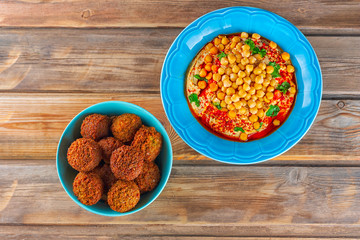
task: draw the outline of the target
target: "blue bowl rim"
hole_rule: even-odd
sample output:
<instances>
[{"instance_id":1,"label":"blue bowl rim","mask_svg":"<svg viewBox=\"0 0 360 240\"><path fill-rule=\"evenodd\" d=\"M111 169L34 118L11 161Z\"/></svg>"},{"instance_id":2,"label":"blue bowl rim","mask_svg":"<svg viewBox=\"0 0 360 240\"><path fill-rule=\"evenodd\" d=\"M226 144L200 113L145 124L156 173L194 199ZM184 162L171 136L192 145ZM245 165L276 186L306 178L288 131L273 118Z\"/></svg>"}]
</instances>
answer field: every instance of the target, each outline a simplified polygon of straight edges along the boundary
<instances>
[{"instance_id":1,"label":"blue bowl rim","mask_svg":"<svg viewBox=\"0 0 360 240\"><path fill-rule=\"evenodd\" d=\"M315 51L311 44L305 36L296 26L286 19L281 16L277 14L264 9L254 7L244 6L234 6L232 7L221 8L207 13L201 16L193 21L182 30L177 36L169 48L165 56L161 72L160 81L160 91L162 104L166 115L174 130L181 138L186 144L199 153L209 158L219 162L235 165L247 165L259 163L264 162L277 157L281 155L289 150L297 144L306 134L310 129L314 122L319 111L321 103L323 88L323 84L322 73L319 61ZM317 100L318 101L318 105L315 111L314 117L312 118L308 127L298 138L297 140L278 153L272 156L261 160L250 162L235 162L217 159L212 156L197 149L185 138L182 135L179 131L174 125L171 118L170 119L164 102L163 91L164 68L169 56L178 40L184 33L188 29L199 22L204 18L210 15L217 13L221 13L234 9L263 12L268 14L290 25L303 39L311 48L313 52L314 61L318 64L319 77L320 85L320 93Z\"/></svg>"},{"instance_id":2,"label":"blue bowl rim","mask_svg":"<svg viewBox=\"0 0 360 240\"><path fill-rule=\"evenodd\" d=\"M69 197L78 205L84 209L92 213L99 215L111 217L116 217L129 215L138 212L143 209L150 205L151 203L155 201L164 189L167 183L171 173L173 161L173 154L172 147L170 139L166 130L159 120L155 116L145 109L135 104L127 102L121 101L105 101L90 106L82 110L68 123L63 132L58 143L56 155L56 167L58 176L61 184L63 188ZM167 135L162 137L165 139L166 137L166 140L169 145L169 152L170 156L169 157L170 161L169 166L169 171L166 176L162 175L162 178L165 177L165 181L159 192L148 202L141 207L137 209L122 213L113 211L115 212L112 214L107 214L93 209L89 206L79 203L76 198L71 195L69 191L64 184L62 178L60 174L59 165L60 158L59 154L60 145L64 137L65 132L73 121L77 121L81 116L83 112L96 106L109 104L110 103L121 104L131 106L135 108L140 111L143 111L159 124L159 126Z\"/></svg>"}]
</instances>

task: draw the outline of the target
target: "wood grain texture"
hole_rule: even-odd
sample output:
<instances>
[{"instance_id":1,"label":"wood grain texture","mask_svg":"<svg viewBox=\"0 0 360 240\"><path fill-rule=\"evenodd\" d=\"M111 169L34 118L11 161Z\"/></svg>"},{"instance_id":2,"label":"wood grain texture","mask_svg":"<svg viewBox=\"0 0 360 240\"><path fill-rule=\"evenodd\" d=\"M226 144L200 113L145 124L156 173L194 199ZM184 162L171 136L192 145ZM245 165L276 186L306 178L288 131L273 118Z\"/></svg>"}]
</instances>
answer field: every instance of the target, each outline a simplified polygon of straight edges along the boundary
<instances>
[{"instance_id":1,"label":"wood grain texture","mask_svg":"<svg viewBox=\"0 0 360 240\"><path fill-rule=\"evenodd\" d=\"M135 214L114 218L100 216L90 213L76 205L66 194L59 182L53 162L43 161L32 161L30 165L25 161L0 161L1 202L5 193L13 192L10 201L0 213L1 234L14 233L16 226L24 224L24 233L35 233L43 226L42 234L66 232L77 235L85 234L89 236L109 233L113 236L124 235L143 235L164 236L168 235L191 236L248 236L327 237L357 237L360 230L360 198L360 167L335 168L331 167L267 167L221 166L217 167L207 166L174 166L169 182L157 200L143 210ZM18 182L14 191L12 186L16 180ZM83 229L76 233L82 227Z\"/></svg>"},{"instance_id":2,"label":"wood grain texture","mask_svg":"<svg viewBox=\"0 0 360 240\"><path fill-rule=\"evenodd\" d=\"M285 5L283 1L278 0L268 1L258 1L254 2L229 0L219 2L214 0L206 1L196 1L192 0L182 1L178 0L174 1L148 1L142 0L134 1L130 0L120 1L112 0L101 2L93 0L72 0L63 2L58 0L45 1L33 0L26 0L14 1L6 0L2 2L0 10L0 26L23 27L160 27L164 26L179 27L184 27L197 18L206 13L221 8L233 6L249 6L261 8L271 11L280 15L302 29L323 30L329 31L341 29L346 32L360 32L360 17L358 13L360 9L359 1L343 1L339 2L327 1L307 1L303 0L299 1L287 1Z\"/></svg>"},{"instance_id":3,"label":"wood grain texture","mask_svg":"<svg viewBox=\"0 0 360 240\"><path fill-rule=\"evenodd\" d=\"M98 92L159 92L159 82L162 64L169 47L181 30L176 29L100 29L95 31L87 29L2 29L0 33L0 90L7 91L35 91ZM309 39L319 58L322 69L324 84L324 94L333 96L337 94L348 95L356 95L360 90L360 37L330 37L310 36Z\"/></svg>"},{"instance_id":4,"label":"wood grain texture","mask_svg":"<svg viewBox=\"0 0 360 240\"><path fill-rule=\"evenodd\" d=\"M10 93L5 93L0 96L0 159L54 159L58 142L62 132L71 119L82 110L96 103L111 100L117 100L131 102L146 109L159 119L168 131L173 145L174 159L177 160L197 162L199 160L207 160L207 158L197 153L184 143L171 127L162 108L159 94L148 94L142 97L136 94L66 94L44 93L40 94ZM292 149L275 160L282 161L288 161L295 160L308 161L312 163L320 163L325 160L332 160L338 162L345 162L349 161L353 164L358 164L360 159L360 101L352 100L324 100L314 124L305 137Z\"/></svg>"}]
</instances>

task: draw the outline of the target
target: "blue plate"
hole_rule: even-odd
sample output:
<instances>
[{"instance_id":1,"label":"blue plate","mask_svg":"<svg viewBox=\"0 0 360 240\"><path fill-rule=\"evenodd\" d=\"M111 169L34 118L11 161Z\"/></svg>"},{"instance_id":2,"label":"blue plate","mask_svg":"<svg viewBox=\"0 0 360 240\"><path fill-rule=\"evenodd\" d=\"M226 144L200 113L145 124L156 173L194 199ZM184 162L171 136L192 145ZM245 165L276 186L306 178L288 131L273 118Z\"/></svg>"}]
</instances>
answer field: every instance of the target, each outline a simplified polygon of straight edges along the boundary
<instances>
[{"instance_id":1,"label":"blue plate","mask_svg":"<svg viewBox=\"0 0 360 240\"><path fill-rule=\"evenodd\" d=\"M72 200L85 209L93 213L106 216L122 216L134 213L143 209L154 201L159 195L164 188L168 180L171 171L173 158L171 144L170 140L165 129L160 122L150 113L144 109L136 105L130 103L117 101L110 101L96 104L80 112L69 124L65 129L60 139L57 151L56 165L59 178L63 187ZM85 117L94 113L109 115L119 115L125 113L132 113L138 115L141 119L144 125L153 126L163 136L163 145L160 154L155 161L159 167L161 172L161 179L157 187L152 191L142 195L139 202L134 209L124 213L114 211L103 201L99 201L97 204L90 206L85 205L80 202L74 194L72 188L73 181L78 172L69 165L67 159L67 150L73 141L80 137L81 139L80 130L81 124Z\"/></svg>"},{"instance_id":2,"label":"blue plate","mask_svg":"<svg viewBox=\"0 0 360 240\"><path fill-rule=\"evenodd\" d=\"M161 76L161 98L167 116L174 129L187 144L200 153L208 157L222 162L234 164L252 164L273 158L285 152L295 145L306 133L310 128L317 114L320 105L322 93L322 78L320 66L316 55L312 47L304 35L291 23L278 15L262 9L247 7L230 7L211 12L197 19L184 29L175 40L167 53L163 66ZM219 34L230 34L244 31L250 33L258 33L262 36L275 42L285 51L290 53L291 60L296 70L296 76L298 91L294 107L288 119L274 132L265 138L244 143L227 140L220 138L203 128L190 112L185 95L185 75L189 65L201 48Z\"/></svg>"}]
</instances>

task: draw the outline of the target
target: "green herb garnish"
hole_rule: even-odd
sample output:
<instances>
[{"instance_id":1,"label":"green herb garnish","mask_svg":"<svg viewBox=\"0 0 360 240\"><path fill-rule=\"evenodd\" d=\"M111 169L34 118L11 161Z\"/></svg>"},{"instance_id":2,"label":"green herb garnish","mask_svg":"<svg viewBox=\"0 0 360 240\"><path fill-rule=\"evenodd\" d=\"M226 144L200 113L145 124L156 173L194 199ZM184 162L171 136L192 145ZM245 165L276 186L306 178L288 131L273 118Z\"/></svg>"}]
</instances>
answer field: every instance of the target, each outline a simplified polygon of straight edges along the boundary
<instances>
[{"instance_id":1,"label":"green herb garnish","mask_svg":"<svg viewBox=\"0 0 360 240\"><path fill-rule=\"evenodd\" d=\"M198 95L194 93L193 93L189 95L189 100L191 104L193 101L198 108L200 106L200 102L198 98Z\"/></svg>"},{"instance_id":2,"label":"green herb garnish","mask_svg":"<svg viewBox=\"0 0 360 240\"><path fill-rule=\"evenodd\" d=\"M280 108L276 105L270 105L270 107L268 111L266 112L266 116L270 117L274 117L277 116L278 112L279 114Z\"/></svg>"},{"instance_id":3,"label":"green herb garnish","mask_svg":"<svg viewBox=\"0 0 360 240\"><path fill-rule=\"evenodd\" d=\"M251 49L252 53L255 47L255 43L252 41L254 40L248 39L246 41L245 39L245 44L249 45L250 47L250 51Z\"/></svg>"},{"instance_id":4,"label":"green herb garnish","mask_svg":"<svg viewBox=\"0 0 360 240\"><path fill-rule=\"evenodd\" d=\"M246 132L242 129L244 128L239 127L235 127L234 130L236 132L240 131L244 133Z\"/></svg>"},{"instance_id":5,"label":"green herb garnish","mask_svg":"<svg viewBox=\"0 0 360 240\"><path fill-rule=\"evenodd\" d=\"M284 93L282 94L286 94L286 93L290 87L290 84L286 81L284 81L281 85L279 84L276 89L281 91L282 92Z\"/></svg>"},{"instance_id":6,"label":"green herb garnish","mask_svg":"<svg viewBox=\"0 0 360 240\"><path fill-rule=\"evenodd\" d=\"M265 49L261 49L259 53L260 54L262 58L266 56L267 53Z\"/></svg>"},{"instance_id":7,"label":"green herb garnish","mask_svg":"<svg viewBox=\"0 0 360 240\"><path fill-rule=\"evenodd\" d=\"M259 131L261 128L263 124L263 122L260 122L260 126L257 130L256 128L256 131Z\"/></svg>"},{"instance_id":8,"label":"green herb garnish","mask_svg":"<svg viewBox=\"0 0 360 240\"><path fill-rule=\"evenodd\" d=\"M225 57L228 55L223 52L219 52L221 53L216 56L220 59L219 60L220 62L221 58Z\"/></svg>"},{"instance_id":9,"label":"green herb garnish","mask_svg":"<svg viewBox=\"0 0 360 240\"><path fill-rule=\"evenodd\" d=\"M221 104L217 102L213 102L213 104L217 109L221 110L223 108L219 105Z\"/></svg>"},{"instance_id":10,"label":"green herb garnish","mask_svg":"<svg viewBox=\"0 0 360 240\"><path fill-rule=\"evenodd\" d=\"M280 65L279 65L274 62L270 62L269 65L272 66L273 66L274 70L271 74L273 78L281 77L280 76L279 72L280 68Z\"/></svg>"},{"instance_id":11,"label":"green herb garnish","mask_svg":"<svg viewBox=\"0 0 360 240\"><path fill-rule=\"evenodd\" d=\"M208 80L204 77L202 77L198 74L197 73L194 77L199 80L202 80L208 83Z\"/></svg>"}]
</instances>

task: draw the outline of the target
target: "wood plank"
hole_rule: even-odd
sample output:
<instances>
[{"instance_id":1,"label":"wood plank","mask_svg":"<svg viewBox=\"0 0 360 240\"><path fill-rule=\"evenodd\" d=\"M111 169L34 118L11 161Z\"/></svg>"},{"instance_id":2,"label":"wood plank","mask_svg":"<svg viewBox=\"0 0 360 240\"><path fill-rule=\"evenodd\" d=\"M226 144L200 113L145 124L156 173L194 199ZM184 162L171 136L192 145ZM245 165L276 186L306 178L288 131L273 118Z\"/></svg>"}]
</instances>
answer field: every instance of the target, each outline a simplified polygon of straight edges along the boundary
<instances>
[{"instance_id":1,"label":"wood plank","mask_svg":"<svg viewBox=\"0 0 360 240\"><path fill-rule=\"evenodd\" d=\"M34 233L43 225L43 234L64 232L91 235L110 233L114 236L120 235L141 235L166 236L170 235L191 236L225 236L229 237L242 236L254 237L258 236L277 237L357 237L360 230L360 205L358 204L360 195L360 167L335 168L331 167L280 167L210 166L174 166L168 184L157 200L140 212L128 216L113 218L91 214L76 205L66 194L59 182L54 163L46 161L33 161L30 165L25 161L0 161L1 204L0 219L2 235L13 231L15 227L24 226L24 234ZM74 233L81 228L80 232Z\"/></svg>"},{"instance_id":2,"label":"wood plank","mask_svg":"<svg viewBox=\"0 0 360 240\"><path fill-rule=\"evenodd\" d=\"M54 159L58 142L62 132L71 119L83 109L96 103L111 100L115 100L131 102L145 108L158 118L168 131L173 145L174 159L179 160L179 164L190 161L190 163L203 161L207 164L215 164L186 145L170 126L162 107L159 94L148 94L143 97L136 94L82 94L36 93L3 93L0 97L0 159ZM314 124L305 137L293 148L281 156L276 158L274 162L287 164L293 161L305 163L320 164L328 159L334 163L359 165L360 155L360 100L324 100Z\"/></svg>"},{"instance_id":3,"label":"wood plank","mask_svg":"<svg viewBox=\"0 0 360 240\"><path fill-rule=\"evenodd\" d=\"M320 1L287 1L285 5L281 0L249 2L247 1L238 1L230 0L219 2L214 0L206 1L205 0L199 1L190 0L186 1L147 1L143 0L133 1L129 0L121 1L111 0L100 3L94 0L72 0L64 2L60 1L44 1L32 0L12 1L6 0L2 2L0 10L0 26L23 27L157 27L161 26L172 27L184 27L197 18L206 13L221 8L233 6L249 6L262 8L277 13L290 21L302 29L309 29L330 31L340 29L347 32L355 32L359 33L360 29L359 21L360 17L358 13L360 9L359 1L342 1L337 3Z\"/></svg>"},{"instance_id":4,"label":"wood plank","mask_svg":"<svg viewBox=\"0 0 360 240\"><path fill-rule=\"evenodd\" d=\"M75 92L121 92L159 91L159 82L162 64L168 49L175 38L180 33L180 29L107 29L103 30L75 29L1 29L0 34L0 90L7 91L58 91ZM317 53L321 64L324 82L324 92L327 96L339 94L348 95L356 95L360 90L360 64L360 37L328 37L310 36L309 39Z\"/></svg>"}]
</instances>

